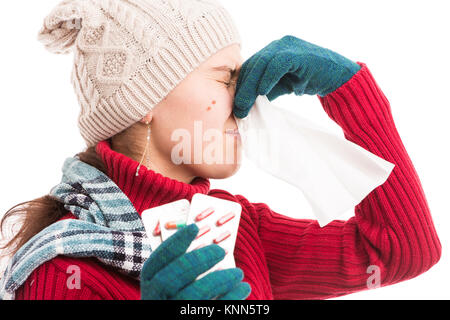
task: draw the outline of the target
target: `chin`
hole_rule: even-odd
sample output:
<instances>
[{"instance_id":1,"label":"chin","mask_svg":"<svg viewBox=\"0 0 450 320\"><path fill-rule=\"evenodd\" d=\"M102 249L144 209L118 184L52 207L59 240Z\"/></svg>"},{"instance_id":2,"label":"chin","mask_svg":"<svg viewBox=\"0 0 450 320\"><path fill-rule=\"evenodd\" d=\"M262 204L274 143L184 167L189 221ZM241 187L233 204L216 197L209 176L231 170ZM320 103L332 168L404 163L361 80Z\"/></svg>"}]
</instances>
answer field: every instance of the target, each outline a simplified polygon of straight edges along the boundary
<instances>
[{"instance_id":1,"label":"chin","mask_svg":"<svg viewBox=\"0 0 450 320\"><path fill-rule=\"evenodd\" d=\"M234 163L232 164L219 164L207 165L201 166L200 170L197 170L197 176L199 176L210 179L224 179L228 178L232 176L238 172L241 166L239 163Z\"/></svg>"},{"instance_id":2,"label":"chin","mask_svg":"<svg viewBox=\"0 0 450 320\"><path fill-rule=\"evenodd\" d=\"M241 166L242 156L242 152L239 145L234 149L235 151L233 158L232 156L233 161L229 161L224 163L219 163L207 164L207 163L191 166L196 176L199 176L210 179L225 179L230 177L236 174L239 170ZM226 151L223 153L226 154Z\"/></svg>"}]
</instances>

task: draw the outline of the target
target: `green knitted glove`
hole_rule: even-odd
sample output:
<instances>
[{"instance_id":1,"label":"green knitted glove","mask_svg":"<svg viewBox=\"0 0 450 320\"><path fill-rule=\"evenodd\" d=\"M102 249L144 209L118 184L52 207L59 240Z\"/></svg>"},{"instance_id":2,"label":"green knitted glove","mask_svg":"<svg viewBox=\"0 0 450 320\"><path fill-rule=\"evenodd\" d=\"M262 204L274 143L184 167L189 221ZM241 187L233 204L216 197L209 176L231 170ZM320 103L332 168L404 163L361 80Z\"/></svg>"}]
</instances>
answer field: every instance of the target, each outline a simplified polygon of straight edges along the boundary
<instances>
[{"instance_id":1,"label":"green knitted glove","mask_svg":"<svg viewBox=\"0 0 450 320\"><path fill-rule=\"evenodd\" d=\"M250 293L250 287L248 283L241 282L243 278L243 273L241 269L237 268L214 271L198 280L195 280L198 276L210 269L224 258L226 252L219 246L214 244L186 253L186 251L198 233L199 229L196 225L192 224L181 229L161 244L151 255L144 264L141 273L141 300L208 300L218 297L219 300L244 300Z\"/></svg>"},{"instance_id":2,"label":"green knitted glove","mask_svg":"<svg viewBox=\"0 0 450 320\"><path fill-rule=\"evenodd\" d=\"M254 104L256 99L260 95L267 96L270 101L275 100L279 95L289 94L293 92L297 95L318 95L323 97L339 88L356 74L362 68L358 64L328 49L323 48L292 36L286 36L281 39L274 41L254 55L242 65L236 88L234 115L239 118L245 118Z\"/></svg>"}]
</instances>

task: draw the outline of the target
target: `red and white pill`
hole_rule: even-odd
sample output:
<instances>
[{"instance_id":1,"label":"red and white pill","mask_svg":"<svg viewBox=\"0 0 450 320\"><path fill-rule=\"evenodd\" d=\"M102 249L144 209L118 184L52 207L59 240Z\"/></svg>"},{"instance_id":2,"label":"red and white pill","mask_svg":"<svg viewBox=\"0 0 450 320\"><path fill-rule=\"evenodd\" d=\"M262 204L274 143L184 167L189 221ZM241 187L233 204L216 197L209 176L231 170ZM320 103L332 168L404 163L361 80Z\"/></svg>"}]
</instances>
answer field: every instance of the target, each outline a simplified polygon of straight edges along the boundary
<instances>
[{"instance_id":1,"label":"red and white pill","mask_svg":"<svg viewBox=\"0 0 450 320\"><path fill-rule=\"evenodd\" d=\"M195 238L197 239L201 237L211 230L211 228L207 225L202 227L201 227L199 231L198 236Z\"/></svg>"},{"instance_id":2,"label":"red and white pill","mask_svg":"<svg viewBox=\"0 0 450 320\"><path fill-rule=\"evenodd\" d=\"M195 220L198 222L202 220L203 220L209 216L213 213L215 212L214 208L210 207L203 211L199 214L196 216Z\"/></svg>"},{"instance_id":3,"label":"red and white pill","mask_svg":"<svg viewBox=\"0 0 450 320\"><path fill-rule=\"evenodd\" d=\"M223 233L213 241L216 245L217 244L225 240L229 237L231 236L231 232L227 231Z\"/></svg>"},{"instance_id":4,"label":"red and white pill","mask_svg":"<svg viewBox=\"0 0 450 320\"><path fill-rule=\"evenodd\" d=\"M229 213L222 217L216 222L217 226L221 226L233 219L235 216L236 215L232 212Z\"/></svg>"},{"instance_id":5,"label":"red and white pill","mask_svg":"<svg viewBox=\"0 0 450 320\"><path fill-rule=\"evenodd\" d=\"M153 235L156 236L161 235L160 223L159 220L153 232Z\"/></svg>"}]
</instances>

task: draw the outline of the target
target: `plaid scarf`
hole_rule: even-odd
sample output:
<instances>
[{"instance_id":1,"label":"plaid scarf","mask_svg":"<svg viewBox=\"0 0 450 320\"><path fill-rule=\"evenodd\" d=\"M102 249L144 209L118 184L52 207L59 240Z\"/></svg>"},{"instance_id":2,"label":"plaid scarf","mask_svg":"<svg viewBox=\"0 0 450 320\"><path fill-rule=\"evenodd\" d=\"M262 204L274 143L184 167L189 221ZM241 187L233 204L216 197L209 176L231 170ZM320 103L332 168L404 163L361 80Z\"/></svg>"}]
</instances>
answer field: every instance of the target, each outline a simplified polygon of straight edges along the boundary
<instances>
[{"instance_id":1,"label":"plaid scarf","mask_svg":"<svg viewBox=\"0 0 450 320\"><path fill-rule=\"evenodd\" d=\"M110 178L95 168L81 161L77 156L66 159L62 169L63 173L62 182L52 188L49 194L54 199L63 203L65 208L74 214L78 218L58 221L44 229L24 244L10 260L4 275L0 283L0 299L14 299L14 293L26 280L33 271L42 264L59 255L74 257L95 257L100 261L135 279L139 279L142 266L152 251L140 217L128 198Z\"/></svg>"}]
</instances>

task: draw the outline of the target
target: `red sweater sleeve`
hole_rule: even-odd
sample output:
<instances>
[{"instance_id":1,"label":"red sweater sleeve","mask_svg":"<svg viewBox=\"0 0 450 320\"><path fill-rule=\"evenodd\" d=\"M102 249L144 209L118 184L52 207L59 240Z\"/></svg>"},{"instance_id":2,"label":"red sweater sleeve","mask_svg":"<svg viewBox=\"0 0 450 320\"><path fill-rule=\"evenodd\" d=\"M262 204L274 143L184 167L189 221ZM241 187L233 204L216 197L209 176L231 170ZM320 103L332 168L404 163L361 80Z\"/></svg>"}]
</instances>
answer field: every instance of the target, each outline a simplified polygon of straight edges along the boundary
<instances>
[{"instance_id":1,"label":"red sweater sleeve","mask_svg":"<svg viewBox=\"0 0 450 320\"><path fill-rule=\"evenodd\" d=\"M396 165L393 171L386 182L374 190L359 204L355 207L355 216L347 221L336 220L323 228L319 227L317 221L293 219L281 215L271 210L266 204L257 203L251 204L258 214L259 224L259 235L264 248L270 275L270 279L275 299L320 299L334 297L368 289L369 277L373 276L373 265L380 271L381 287L412 278L426 271L440 260L441 252L441 245L435 230L429 208L418 176L398 133L393 120L390 105L365 64L359 63L362 68L353 78L337 90L323 98L318 97L327 114L342 128L346 139L355 143L373 153Z\"/></svg>"},{"instance_id":2,"label":"red sweater sleeve","mask_svg":"<svg viewBox=\"0 0 450 320\"><path fill-rule=\"evenodd\" d=\"M105 269L92 258L84 258L80 259L63 256L59 256L46 262L33 271L22 286L15 291L15 300L140 300L140 295L139 282L131 280L123 275L110 270ZM71 278L74 274L69 267L77 266L79 269L79 285Z\"/></svg>"}]
</instances>

